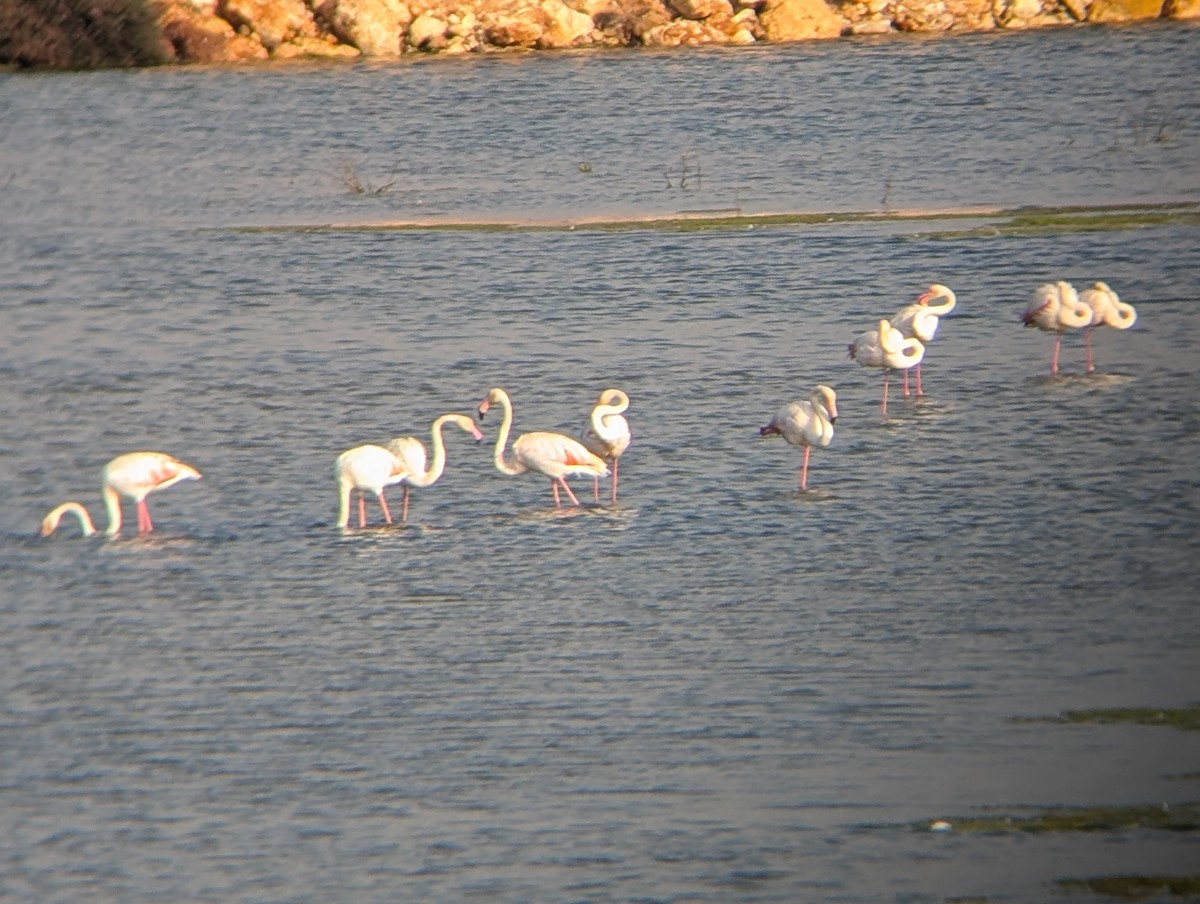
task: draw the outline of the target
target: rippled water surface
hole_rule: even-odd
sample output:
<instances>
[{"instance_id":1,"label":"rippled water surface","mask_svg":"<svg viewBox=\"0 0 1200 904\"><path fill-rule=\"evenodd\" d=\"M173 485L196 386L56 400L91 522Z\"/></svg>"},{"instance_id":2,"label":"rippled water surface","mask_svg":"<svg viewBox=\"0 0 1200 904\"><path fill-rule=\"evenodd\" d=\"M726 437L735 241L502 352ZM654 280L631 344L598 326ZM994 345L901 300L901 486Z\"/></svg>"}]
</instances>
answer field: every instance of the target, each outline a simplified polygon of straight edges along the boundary
<instances>
[{"instance_id":1,"label":"rippled water surface","mask_svg":"<svg viewBox=\"0 0 1200 904\"><path fill-rule=\"evenodd\" d=\"M0 462L0 898L28 901L841 901L1046 900L1059 878L1196 871L1190 834L975 835L915 828L993 808L1195 801L1198 737L1168 728L1021 721L1081 707L1180 706L1200 699L1200 376L1200 247L1195 226L974 236L957 220L672 232L239 229L426 218L538 220L722 210L764 211L1138 203L1200 200L1200 30L1177 25L667 54L505 56L399 65L0 76ZM495 384L513 395L516 428L577 431L600 388L627 389L634 442L622 460L620 501L555 510L544 478L501 476L490 461L498 424L488 414L482 447L449 432L446 476L414 496L407 526L337 531L333 459L349 446L427 430L441 412L471 412ZM177 454L205 475L150 498L157 529L148 539L34 538L40 516L61 499L80 499L102 520L98 471L112 455L145 447ZM879 408L880 376L845 359L846 343L938 280L960 298L925 359L925 397ZM1050 279L1106 280L1139 310L1134 329L1095 333L1099 373L1084 376L1082 336L1064 338L1064 377L1048 379L1051 337L1022 329L1017 316L1032 288ZM757 434L770 415L820 381L838 389L835 441L813 453L807 493L796 492L801 451Z\"/></svg>"}]
</instances>

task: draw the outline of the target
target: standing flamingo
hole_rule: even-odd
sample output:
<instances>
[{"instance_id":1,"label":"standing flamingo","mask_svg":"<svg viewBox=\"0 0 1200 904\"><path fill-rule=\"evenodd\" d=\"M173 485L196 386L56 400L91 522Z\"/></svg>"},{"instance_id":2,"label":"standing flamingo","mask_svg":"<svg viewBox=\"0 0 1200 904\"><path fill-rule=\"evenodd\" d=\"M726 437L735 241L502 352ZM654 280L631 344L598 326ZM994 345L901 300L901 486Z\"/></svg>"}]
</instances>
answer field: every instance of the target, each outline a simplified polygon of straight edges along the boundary
<instances>
[{"instance_id":1,"label":"standing flamingo","mask_svg":"<svg viewBox=\"0 0 1200 904\"><path fill-rule=\"evenodd\" d=\"M560 484L575 505L580 505L565 479L566 475L587 474L597 477L608 476L609 472L603 460L591 452L579 441L565 435L549 432L534 432L521 435L512 444L513 462L506 460L506 446L512 424L513 412L510 398L504 390L498 387L492 388L478 407L481 420L492 404L500 404L504 413L494 449L495 467L504 474L516 476L532 470L549 477L556 507L561 508L559 489Z\"/></svg>"},{"instance_id":2,"label":"standing flamingo","mask_svg":"<svg viewBox=\"0 0 1200 904\"><path fill-rule=\"evenodd\" d=\"M804 446L804 454L800 482L800 491L806 490L808 465L811 448L815 444L826 448L834 436L834 424L838 416L835 391L827 385L817 385L807 401L794 401L780 409L767 425L759 429L761 436L782 435L789 444Z\"/></svg>"},{"instance_id":3,"label":"standing flamingo","mask_svg":"<svg viewBox=\"0 0 1200 904\"><path fill-rule=\"evenodd\" d=\"M356 447L344 452L337 458L335 468L339 492L339 511L336 527L343 528L348 526L351 494L353 490L359 490L359 527L365 527L366 521L364 492L369 491L376 495L383 512L386 523L391 524L392 520L384 495L384 488L399 482L409 473L402 461L390 451L382 446L369 444Z\"/></svg>"},{"instance_id":4,"label":"standing flamingo","mask_svg":"<svg viewBox=\"0 0 1200 904\"><path fill-rule=\"evenodd\" d=\"M1051 376L1057 376L1062 333L1069 328L1081 328L1091 324L1093 313L1089 306L1081 302L1075 289L1068 282L1060 281L1052 284L1044 284L1035 290L1021 318L1026 327L1036 327L1040 330L1055 333L1055 343L1051 366Z\"/></svg>"},{"instance_id":5,"label":"standing flamingo","mask_svg":"<svg viewBox=\"0 0 1200 904\"><path fill-rule=\"evenodd\" d=\"M883 368L883 389L881 405L882 415L886 417L890 369L906 370L923 360L925 348L922 342L915 338L906 338L886 320L880 319L877 329L861 333L849 346L849 357L863 366Z\"/></svg>"},{"instance_id":6,"label":"standing flamingo","mask_svg":"<svg viewBox=\"0 0 1200 904\"><path fill-rule=\"evenodd\" d=\"M1104 282L1098 280L1094 286L1079 293L1079 300L1091 309L1092 316L1089 324L1084 327L1087 352L1086 357L1086 372L1091 373L1095 370L1092 355L1091 332L1095 326L1105 325L1122 330L1132 327L1136 321L1137 315L1133 306L1120 300L1119 295Z\"/></svg>"},{"instance_id":7,"label":"standing flamingo","mask_svg":"<svg viewBox=\"0 0 1200 904\"><path fill-rule=\"evenodd\" d=\"M900 309L891 319L892 326L899 330L905 338L917 338L924 345L931 343L935 337L939 324L939 318L953 310L957 301L955 293L945 285L934 283L915 302ZM921 364L919 360L915 367L916 395L923 395L921 379ZM904 395L908 395L907 369L905 371ZM934 305L929 303L937 299L946 299L942 304Z\"/></svg>"},{"instance_id":8,"label":"standing flamingo","mask_svg":"<svg viewBox=\"0 0 1200 904\"><path fill-rule=\"evenodd\" d=\"M440 479L444 471L446 458L442 429L447 422L452 423L473 436L476 442L482 440L483 435L470 417L457 414L444 414L434 421L431 428L431 440L433 451L433 461L426 471L426 448L418 438L411 436L394 438L385 444L385 448L401 462L405 472L400 481L403 488L402 521L407 522L410 487L428 487Z\"/></svg>"},{"instance_id":9,"label":"standing flamingo","mask_svg":"<svg viewBox=\"0 0 1200 904\"><path fill-rule=\"evenodd\" d=\"M618 490L618 472L619 458L631 443L631 432L627 421L623 414L628 408L630 403L628 395L620 389L611 388L601 391L580 439L588 449L601 458L612 462L611 504L616 505ZM594 499L599 500L599 477L594 479Z\"/></svg>"},{"instance_id":10,"label":"standing flamingo","mask_svg":"<svg viewBox=\"0 0 1200 904\"><path fill-rule=\"evenodd\" d=\"M168 455L158 452L133 452L118 456L110 461L102 470L102 494L108 521L106 536L116 536L120 534L122 520L121 496L136 502L139 534L146 534L154 529L145 499L149 493L164 489L184 480L201 479L201 474L196 469ZM72 501L61 504L47 514L42 522L40 534L47 537L56 530L63 516L69 512L77 518L84 536L91 536L97 532L85 507L80 503Z\"/></svg>"}]
</instances>

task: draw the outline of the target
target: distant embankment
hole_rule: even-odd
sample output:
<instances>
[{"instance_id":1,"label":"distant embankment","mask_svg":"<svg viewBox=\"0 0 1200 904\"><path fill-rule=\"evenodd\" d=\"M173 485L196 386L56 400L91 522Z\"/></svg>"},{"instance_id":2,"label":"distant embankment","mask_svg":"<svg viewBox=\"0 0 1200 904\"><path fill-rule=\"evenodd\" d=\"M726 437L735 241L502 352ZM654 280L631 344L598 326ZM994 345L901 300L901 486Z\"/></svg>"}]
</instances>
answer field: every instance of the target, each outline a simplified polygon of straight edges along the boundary
<instances>
[{"instance_id":1,"label":"distant embankment","mask_svg":"<svg viewBox=\"0 0 1200 904\"><path fill-rule=\"evenodd\" d=\"M141 66L168 63L236 63L304 58L395 58L408 54L449 54L511 50L544 50L569 48L773 43L894 32L961 32L1092 23L1120 23L1159 18L1200 19L1200 0L798 0L0 0L0 66L73 69Z\"/></svg>"}]
</instances>

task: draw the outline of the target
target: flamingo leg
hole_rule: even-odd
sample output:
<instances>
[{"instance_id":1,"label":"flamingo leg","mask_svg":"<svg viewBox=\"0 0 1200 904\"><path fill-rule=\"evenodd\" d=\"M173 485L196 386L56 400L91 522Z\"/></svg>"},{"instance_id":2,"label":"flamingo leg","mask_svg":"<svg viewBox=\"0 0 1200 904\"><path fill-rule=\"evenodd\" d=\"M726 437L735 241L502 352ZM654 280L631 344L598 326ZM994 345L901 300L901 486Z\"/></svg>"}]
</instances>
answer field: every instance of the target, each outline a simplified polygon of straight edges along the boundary
<instances>
[{"instance_id":1,"label":"flamingo leg","mask_svg":"<svg viewBox=\"0 0 1200 904\"><path fill-rule=\"evenodd\" d=\"M578 506L580 503L563 477L559 477L557 480L562 486L574 505ZM556 501L557 499L557 492L556 494Z\"/></svg>"},{"instance_id":2,"label":"flamingo leg","mask_svg":"<svg viewBox=\"0 0 1200 904\"><path fill-rule=\"evenodd\" d=\"M387 524L392 524L392 518L383 493L381 492L378 497L385 519Z\"/></svg>"},{"instance_id":3,"label":"flamingo leg","mask_svg":"<svg viewBox=\"0 0 1200 904\"><path fill-rule=\"evenodd\" d=\"M359 514L360 528L365 528L366 523L365 506L365 497L362 490L358 490Z\"/></svg>"},{"instance_id":4,"label":"flamingo leg","mask_svg":"<svg viewBox=\"0 0 1200 904\"><path fill-rule=\"evenodd\" d=\"M916 388L916 394L918 397L924 395L921 380L921 364L918 362L915 366Z\"/></svg>"},{"instance_id":5,"label":"flamingo leg","mask_svg":"<svg viewBox=\"0 0 1200 904\"><path fill-rule=\"evenodd\" d=\"M800 484L800 490L805 492L807 483L807 471L811 447L806 445L804 449L802 469Z\"/></svg>"},{"instance_id":6,"label":"flamingo leg","mask_svg":"<svg viewBox=\"0 0 1200 904\"><path fill-rule=\"evenodd\" d=\"M909 380L909 368L903 368L903 386L902 395L906 398L910 395Z\"/></svg>"},{"instance_id":7,"label":"flamingo leg","mask_svg":"<svg viewBox=\"0 0 1200 904\"><path fill-rule=\"evenodd\" d=\"M406 483L402 489L402 521L407 523L408 514L410 489Z\"/></svg>"},{"instance_id":8,"label":"flamingo leg","mask_svg":"<svg viewBox=\"0 0 1200 904\"><path fill-rule=\"evenodd\" d=\"M137 502L138 529L140 533L148 533L152 531L153 527L146 502L143 498Z\"/></svg>"},{"instance_id":9,"label":"flamingo leg","mask_svg":"<svg viewBox=\"0 0 1200 904\"><path fill-rule=\"evenodd\" d=\"M1061 341L1061 332L1056 333L1054 350L1052 358L1051 372L1052 376L1057 376L1058 372L1058 364Z\"/></svg>"},{"instance_id":10,"label":"flamingo leg","mask_svg":"<svg viewBox=\"0 0 1200 904\"><path fill-rule=\"evenodd\" d=\"M618 463L619 459L614 458L612 462L611 502L614 506L617 502L618 488Z\"/></svg>"},{"instance_id":11,"label":"flamingo leg","mask_svg":"<svg viewBox=\"0 0 1200 904\"><path fill-rule=\"evenodd\" d=\"M594 500L598 502L599 498L599 478L595 476L594 481Z\"/></svg>"},{"instance_id":12,"label":"flamingo leg","mask_svg":"<svg viewBox=\"0 0 1200 904\"><path fill-rule=\"evenodd\" d=\"M1091 327L1085 328L1086 354L1086 371L1091 374L1094 370L1091 339Z\"/></svg>"},{"instance_id":13,"label":"flamingo leg","mask_svg":"<svg viewBox=\"0 0 1200 904\"><path fill-rule=\"evenodd\" d=\"M889 368L885 367L883 373L883 389L881 407L882 415L886 418L887 408L889 373Z\"/></svg>"}]
</instances>

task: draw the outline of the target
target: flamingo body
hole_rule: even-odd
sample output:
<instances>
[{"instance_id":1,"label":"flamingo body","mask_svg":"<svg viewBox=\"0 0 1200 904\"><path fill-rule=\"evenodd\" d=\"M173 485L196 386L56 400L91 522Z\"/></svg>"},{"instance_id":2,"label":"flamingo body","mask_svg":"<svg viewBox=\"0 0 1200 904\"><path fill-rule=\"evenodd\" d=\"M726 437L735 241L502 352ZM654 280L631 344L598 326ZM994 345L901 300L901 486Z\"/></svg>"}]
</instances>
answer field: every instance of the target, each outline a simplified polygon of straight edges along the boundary
<instances>
[{"instance_id":1,"label":"flamingo body","mask_svg":"<svg viewBox=\"0 0 1200 904\"><path fill-rule=\"evenodd\" d=\"M534 432L523 434L512 443L512 460L507 459L506 448L512 423L513 411L510 397L501 387L492 388L478 408L481 420L492 404L499 404L503 412L503 419L497 438L494 453L494 461L498 470L513 477L531 470L549 477L556 507L561 507L559 492L560 485L575 505L580 504L566 482L565 477L575 475L608 476L609 471L604 461L588 449L579 441L565 435L551 432Z\"/></svg>"},{"instance_id":2,"label":"flamingo body","mask_svg":"<svg viewBox=\"0 0 1200 904\"><path fill-rule=\"evenodd\" d=\"M925 353L925 345L915 337L905 338L899 330L893 327L890 321L881 319L876 329L861 333L849 346L849 357L865 367L881 368L883 372L882 412L886 417L889 377L890 369L906 370L920 363Z\"/></svg>"},{"instance_id":3,"label":"flamingo body","mask_svg":"<svg viewBox=\"0 0 1200 904\"><path fill-rule=\"evenodd\" d=\"M351 496L354 490L359 490L359 527L366 527L365 503L361 493L370 491L379 501L386 523L391 524L392 520L384 495L384 489L404 479L408 472L401 460L389 450L379 445L367 444L350 449L342 453L336 460L335 469L339 492L339 512L336 526L344 528L348 525Z\"/></svg>"},{"instance_id":4,"label":"flamingo body","mask_svg":"<svg viewBox=\"0 0 1200 904\"><path fill-rule=\"evenodd\" d=\"M153 525L145 498L151 493L165 489L181 481L201 479L199 471L167 454L156 452L133 452L120 455L108 462L102 470L102 494L109 523L105 532L109 537L121 534L121 498L129 499L136 504L139 535L153 531ZM89 536L97 532L84 506L77 502L67 502L53 509L43 520L40 532L43 537L55 532L64 514L71 514L78 517L82 534Z\"/></svg>"},{"instance_id":5,"label":"flamingo body","mask_svg":"<svg viewBox=\"0 0 1200 904\"><path fill-rule=\"evenodd\" d=\"M630 402L628 395L620 389L610 388L601 392L581 436L581 440L590 451L602 459L612 462L611 503L615 505L617 500L619 473L619 459L631 442L631 432L627 421L623 414L628 409ZM599 477L594 479L594 498L599 499Z\"/></svg>"},{"instance_id":6,"label":"flamingo body","mask_svg":"<svg viewBox=\"0 0 1200 904\"><path fill-rule=\"evenodd\" d=\"M788 444L804 447L804 456L800 479L800 490L807 490L807 471L811 447L815 445L825 447L829 446L834 434L834 424L837 418L836 392L827 385L816 385L808 400L793 401L781 408L766 426L760 428L760 436L781 435Z\"/></svg>"},{"instance_id":7,"label":"flamingo body","mask_svg":"<svg viewBox=\"0 0 1200 904\"><path fill-rule=\"evenodd\" d=\"M893 327L900 331L905 338L916 338L925 346L933 341L937 333L941 317L951 312L955 308L957 301L955 293L945 285L934 283L912 304L906 306L897 311L890 320ZM921 362L915 364L916 395L923 395L921 376ZM945 299L941 304L930 304L937 299ZM905 393L907 396L907 370L905 376Z\"/></svg>"},{"instance_id":8,"label":"flamingo body","mask_svg":"<svg viewBox=\"0 0 1200 904\"><path fill-rule=\"evenodd\" d=\"M444 472L446 457L442 428L447 423L451 423L468 433L478 442L484 437L470 417L457 414L445 414L434 420L431 429L431 441L433 449L433 460L430 468L426 468L427 454L425 446L418 438L411 436L394 438L386 443L385 448L400 462L404 472L399 481L403 490L402 521L407 521L410 487L428 487L438 481Z\"/></svg>"},{"instance_id":9,"label":"flamingo body","mask_svg":"<svg viewBox=\"0 0 1200 904\"><path fill-rule=\"evenodd\" d=\"M1121 330L1129 329L1136 322L1137 314L1133 306L1121 300L1115 291L1102 281L1096 281L1092 287L1079 293L1079 300L1091 310L1091 321L1084 328L1086 347L1086 367L1088 374L1095 370L1093 362L1091 338L1092 329L1099 326L1107 326Z\"/></svg>"}]
</instances>

